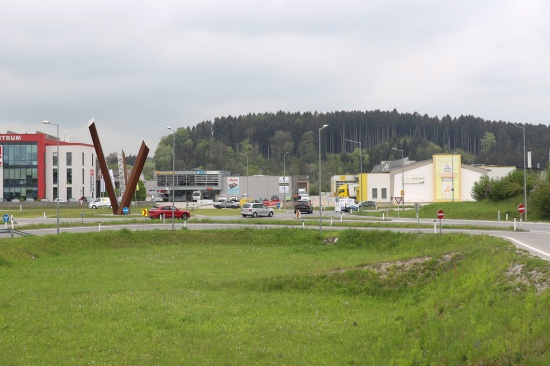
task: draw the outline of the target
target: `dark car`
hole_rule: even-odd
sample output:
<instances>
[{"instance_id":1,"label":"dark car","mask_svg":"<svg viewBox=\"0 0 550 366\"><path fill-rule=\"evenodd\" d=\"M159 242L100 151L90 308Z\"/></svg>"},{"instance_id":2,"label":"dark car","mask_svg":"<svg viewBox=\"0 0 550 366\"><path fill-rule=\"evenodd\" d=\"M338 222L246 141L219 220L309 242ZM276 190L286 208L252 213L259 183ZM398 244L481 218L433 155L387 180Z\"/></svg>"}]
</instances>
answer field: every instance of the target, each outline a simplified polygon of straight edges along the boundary
<instances>
[{"instance_id":1,"label":"dark car","mask_svg":"<svg viewBox=\"0 0 550 366\"><path fill-rule=\"evenodd\" d=\"M297 200L294 206L294 211L295 215L298 211L301 213L309 213L309 214L313 213L313 207L310 201L303 200L299 200L298 202Z\"/></svg>"},{"instance_id":2,"label":"dark car","mask_svg":"<svg viewBox=\"0 0 550 366\"><path fill-rule=\"evenodd\" d=\"M152 200L155 202L168 202L169 200L169 194L167 193L162 193L153 197Z\"/></svg>"},{"instance_id":3,"label":"dark car","mask_svg":"<svg viewBox=\"0 0 550 366\"><path fill-rule=\"evenodd\" d=\"M148 210L148 216L152 219L160 219L161 217L168 218L172 219L172 211L174 214L174 218L177 219L187 220L191 215L189 211L181 209L176 207L170 206L161 206L157 207L154 207Z\"/></svg>"},{"instance_id":4,"label":"dark car","mask_svg":"<svg viewBox=\"0 0 550 366\"><path fill-rule=\"evenodd\" d=\"M372 201L364 201L360 203L359 202L359 207L368 208L368 207L377 208L377 206L376 202Z\"/></svg>"},{"instance_id":5,"label":"dark car","mask_svg":"<svg viewBox=\"0 0 550 366\"><path fill-rule=\"evenodd\" d=\"M240 204L238 201L228 200L224 200L226 201L221 201L215 204L214 203L214 207L218 209L227 208L233 208L235 209L240 208Z\"/></svg>"}]
</instances>

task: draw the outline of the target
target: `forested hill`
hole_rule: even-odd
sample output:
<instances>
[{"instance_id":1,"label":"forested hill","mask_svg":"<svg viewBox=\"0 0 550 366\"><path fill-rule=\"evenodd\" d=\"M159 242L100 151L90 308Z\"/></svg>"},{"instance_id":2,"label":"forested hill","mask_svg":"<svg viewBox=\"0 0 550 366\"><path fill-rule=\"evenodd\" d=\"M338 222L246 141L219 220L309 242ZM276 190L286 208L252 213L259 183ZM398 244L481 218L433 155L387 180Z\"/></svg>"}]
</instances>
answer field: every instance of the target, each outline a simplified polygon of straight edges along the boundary
<instances>
[{"instance_id":1,"label":"forested hill","mask_svg":"<svg viewBox=\"0 0 550 366\"><path fill-rule=\"evenodd\" d=\"M488 121L474 116L442 117L387 111L374 110L322 113L298 113L280 112L221 117L199 123L195 127L178 129L176 136L176 164L178 169L190 169L200 167L206 169L224 169L245 174L244 165L248 156L251 174L279 174L284 162L294 174L313 174L308 164L315 164L320 126L329 125L321 132L322 159L337 165L330 170L340 170L337 166L358 170L358 148L360 143L362 148L363 170L367 171L384 159L400 158L400 152L390 148L402 149L405 156L417 161L429 159L433 153L454 151L462 153L464 163L473 163L523 166L523 131L521 127L525 126L526 146L531 149L533 166L543 168L547 166L550 143L550 130L548 126L523 124L519 127L510 122ZM161 169L164 163L169 170L172 135L163 138L155 154ZM351 173L331 171L336 174Z\"/></svg>"}]
</instances>

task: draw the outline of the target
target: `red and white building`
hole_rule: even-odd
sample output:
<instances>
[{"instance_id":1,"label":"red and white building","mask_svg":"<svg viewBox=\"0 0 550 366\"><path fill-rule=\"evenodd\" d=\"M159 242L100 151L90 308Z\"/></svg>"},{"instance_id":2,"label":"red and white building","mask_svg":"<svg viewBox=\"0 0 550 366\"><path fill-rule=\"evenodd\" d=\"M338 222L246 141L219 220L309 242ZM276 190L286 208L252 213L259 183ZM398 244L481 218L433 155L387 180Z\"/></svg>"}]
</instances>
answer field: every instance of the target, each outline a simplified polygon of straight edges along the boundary
<instances>
[{"instance_id":1,"label":"red and white building","mask_svg":"<svg viewBox=\"0 0 550 366\"><path fill-rule=\"evenodd\" d=\"M72 198L79 198L83 196L93 196L95 181L95 171L96 159L94 146L90 144L70 142L59 140L54 136L39 132L34 134L10 133L0 135L0 187L3 200L22 199L32 198L37 199L42 199L46 198L52 200L59 198L67 201ZM59 146L59 157L57 152Z\"/></svg>"}]
</instances>

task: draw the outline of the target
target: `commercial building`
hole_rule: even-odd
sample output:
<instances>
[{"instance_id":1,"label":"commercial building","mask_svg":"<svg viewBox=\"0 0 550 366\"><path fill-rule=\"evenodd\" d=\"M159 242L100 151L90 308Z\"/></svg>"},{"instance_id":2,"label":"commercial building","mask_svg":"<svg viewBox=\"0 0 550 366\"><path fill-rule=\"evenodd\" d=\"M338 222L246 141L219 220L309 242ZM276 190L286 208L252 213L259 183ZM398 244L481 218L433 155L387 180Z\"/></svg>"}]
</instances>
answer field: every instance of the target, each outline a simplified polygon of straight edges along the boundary
<instances>
[{"instance_id":1,"label":"commercial building","mask_svg":"<svg viewBox=\"0 0 550 366\"><path fill-rule=\"evenodd\" d=\"M3 200L24 199L48 199L52 200L59 198L66 201L72 198L79 198L83 196L93 196L95 181L95 150L92 144L60 141L54 136L39 132L32 134L21 134L9 132L5 134L0 134L0 185ZM56 154L59 145L59 156Z\"/></svg>"},{"instance_id":2,"label":"commercial building","mask_svg":"<svg viewBox=\"0 0 550 366\"><path fill-rule=\"evenodd\" d=\"M296 193L298 188L303 188L309 191L309 176L268 176L264 175L242 176L231 175L231 172L222 170L217 171L195 170L189 171L176 171L175 174L171 171L156 171L156 192L169 193L172 202L172 188L174 188L175 202L189 202L193 200L193 192L200 191L202 199L209 200L216 200L220 194L233 195L238 197L247 196L253 198L264 197L269 198L274 195L278 195L282 199L284 195L292 197Z\"/></svg>"},{"instance_id":3,"label":"commercial building","mask_svg":"<svg viewBox=\"0 0 550 366\"><path fill-rule=\"evenodd\" d=\"M380 203L397 204L403 199L405 204L462 201L474 201L471 192L473 185L483 176L488 176L488 169L462 164L461 154L434 154L432 159L418 162L410 161L406 158L393 161L386 161L374 167L372 172L359 175L333 176L331 180L331 187L334 192L339 185L346 183L357 183L362 180L361 184L367 194L367 199Z\"/></svg>"}]
</instances>

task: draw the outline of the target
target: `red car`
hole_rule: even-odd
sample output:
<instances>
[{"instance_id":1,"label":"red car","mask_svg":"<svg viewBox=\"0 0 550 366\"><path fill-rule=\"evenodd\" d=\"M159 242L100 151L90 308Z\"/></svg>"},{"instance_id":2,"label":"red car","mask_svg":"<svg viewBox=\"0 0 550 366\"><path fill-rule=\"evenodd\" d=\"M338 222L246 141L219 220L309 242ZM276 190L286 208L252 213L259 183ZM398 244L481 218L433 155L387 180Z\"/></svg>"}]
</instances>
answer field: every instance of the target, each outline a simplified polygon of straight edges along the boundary
<instances>
[{"instance_id":1,"label":"red car","mask_svg":"<svg viewBox=\"0 0 550 366\"><path fill-rule=\"evenodd\" d=\"M149 209L148 214L151 219L159 219L163 217L171 219L172 217L172 212L174 212L174 218L177 219L187 220L191 215L189 211L181 209L176 207L170 206L161 206L159 207L154 207Z\"/></svg>"}]
</instances>

